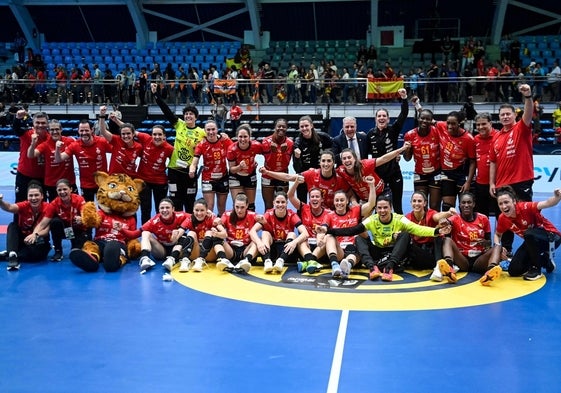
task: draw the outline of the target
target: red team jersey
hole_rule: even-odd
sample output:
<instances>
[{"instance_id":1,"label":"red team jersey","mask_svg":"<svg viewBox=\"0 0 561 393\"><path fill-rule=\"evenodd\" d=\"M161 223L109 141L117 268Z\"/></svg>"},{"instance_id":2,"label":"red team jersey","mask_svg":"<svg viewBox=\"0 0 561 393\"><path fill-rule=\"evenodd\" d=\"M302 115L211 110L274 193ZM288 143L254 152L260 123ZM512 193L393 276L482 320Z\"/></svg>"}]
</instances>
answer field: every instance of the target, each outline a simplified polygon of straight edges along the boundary
<instances>
[{"instance_id":1,"label":"red team jersey","mask_svg":"<svg viewBox=\"0 0 561 393\"><path fill-rule=\"evenodd\" d=\"M345 182L347 188L350 187L361 201L367 201L369 196L369 184L362 180L358 182L354 176L347 173L343 165L340 165L336 170L337 176ZM376 158L366 159L361 160L363 167L363 177L370 176L374 177L376 193L378 195L382 194L386 183L379 177L375 170L376 166Z\"/></svg>"},{"instance_id":2,"label":"red team jersey","mask_svg":"<svg viewBox=\"0 0 561 393\"><path fill-rule=\"evenodd\" d=\"M24 201L16 203L18 207L18 223L21 231L24 236L27 236L33 233L34 229L41 220L42 220L46 213L48 206L48 202L42 202L39 208L39 212L37 214L33 212L31 205L29 201Z\"/></svg>"},{"instance_id":3,"label":"red team jersey","mask_svg":"<svg viewBox=\"0 0 561 393\"><path fill-rule=\"evenodd\" d=\"M405 217L414 223L419 225L432 227L436 227L436 224L433 219L434 215L438 213L436 210L431 209L427 209L427 210L424 216L420 221L416 219L413 212L410 212L405 215ZM411 238L414 243L421 244L431 243L434 241L434 237L421 237L416 235L410 234Z\"/></svg>"},{"instance_id":4,"label":"red team jersey","mask_svg":"<svg viewBox=\"0 0 561 393\"><path fill-rule=\"evenodd\" d=\"M167 161L173 152L174 147L166 141L158 146L151 141L143 145L143 150L138 167L138 177L148 183L162 185L167 184L167 176L166 172L167 168Z\"/></svg>"},{"instance_id":5,"label":"red team jersey","mask_svg":"<svg viewBox=\"0 0 561 393\"><path fill-rule=\"evenodd\" d=\"M453 136L448 132L446 122L438 122L435 129L439 132L440 146L441 166L442 170L452 170L461 168L464 163L467 159L475 159L475 144L473 136L461 128L461 135L457 136Z\"/></svg>"},{"instance_id":6,"label":"red team jersey","mask_svg":"<svg viewBox=\"0 0 561 393\"><path fill-rule=\"evenodd\" d=\"M243 219L239 219L235 224L231 221L233 211L228 211L223 214L221 218L222 223L227 231L228 237L227 239L230 244L234 246L247 246L251 241L249 233L250 229L252 228L256 221L256 213L248 210L246 215Z\"/></svg>"},{"instance_id":7,"label":"red team jersey","mask_svg":"<svg viewBox=\"0 0 561 393\"><path fill-rule=\"evenodd\" d=\"M114 136L111 141L112 151L109 169L110 174L119 173L123 173L129 175L132 179L137 177L136 165L137 166L136 160L140 155L143 149L143 147L141 143L134 141L132 146L127 146L120 137ZM142 134L147 136L146 134Z\"/></svg>"},{"instance_id":8,"label":"red team jersey","mask_svg":"<svg viewBox=\"0 0 561 393\"><path fill-rule=\"evenodd\" d=\"M315 239L317 236L315 229L316 227L326 223L329 218L329 216L334 213L330 209L322 208L321 214L317 216L313 214L312 210L310 205L303 203L300 208L298 212L303 224L306 228L308 232L309 236L308 241L311 244L316 244ZM314 239L314 241L311 240Z\"/></svg>"},{"instance_id":9,"label":"red team jersey","mask_svg":"<svg viewBox=\"0 0 561 393\"><path fill-rule=\"evenodd\" d=\"M327 223L329 227L336 228L347 228L352 227L360 223L362 218L361 215L361 206L356 205L349 208L345 214L341 215L337 214L334 210L332 214L331 214ZM343 247L349 244L354 244L355 236L337 236L337 242Z\"/></svg>"},{"instance_id":10,"label":"red team jersey","mask_svg":"<svg viewBox=\"0 0 561 393\"><path fill-rule=\"evenodd\" d=\"M499 216L496 229L496 232L503 233L509 230L521 237L523 237L526 230L530 228L542 228L549 232L557 234L561 236L561 232L546 218L541 213L537 206L539 202L519 202L515 204L516 215L515 219L505 216L502 212Z\"/></svg>"},{"instance_id":11,"label":"red team jersey","mask_svg":"<svg viewBox=\"0 0 561 393\"><path fill-rule=\"evenodd\" d=\"M482 138L480 134L479 134L474 137L476 148L476 166L477 170L476 181L478 184L487 185L490 183L489 171L490 163L489 158L489 154L494 136L497 132L492 129L487 138Z\"/></svg>"},{"instance_id":12,"label":"red team jersey","mask_svg":"<svg viewBox=\"0 0 561 393\"><path fill-rule=\"evenodd\" d=\"M59 217L63 222L65 227L72 227L74 223L74 218L80 215L85 202L84 198L80 195L72 193L71 196L71 200L69 205L67 205L62 201L60 197L56 197L52 202L50 202L45 213L45 217L50 218Z\"/></svg>"},{"instance_id":13,"label":"red team jersey","mask_svg":"<svg viewBox=\"0 0 561 393\"><path fill-rule=\"evenodd\" d=\"M418 132L418 128L408 131L404 136L404 142L410 142L415 166L414 172L419 175L430 174L439 171L441 167L440 158L440 139L438 133L434 127L430 127L430 130L427 136L421 136Z\"/></svg>"},{"instance_id":14,"label":"red team jersey","mask_svg":"<svg viewBox=\"0 0 561 393\"><path fill-rule=\"evenodd\" d=\"M268 136L262 140L263 154L265 158L264 163L265 168L271 171L288 173L288 168L291 160L294 144L291 138L286 138L282 144L278 145L273 141L273 136ZM269 176L263 175L264 178L270 178Z\"/></svg>"},{"instance_id":15,"label":"red team jersey","mask_svg":"<svg viewBox=\"0 0 561 393\"><path fill-rule=\"evenodd\" d=\"M214 227L214 222L217 217L213 214L210 216L205 216L205 219L202 221L198 221L192 214L188 214L186 218L181 225L182 227L194 232L195 232L198 240L200 243L204 238L206 232L210 230Z\"/></svg>"},{"instance_id":16,"label":"red team jersey","mask_svg":"<svg viewBox=\"0 0 561 393\"><path fill-rule=\"evenodd\" d=\"M304 178L307 185L308 191L313 188L317 188L321 190L324 201L324 206L333 210L334 195L336 191L341 190L347 191L349 189L349 185L341 178L334 173L330 178L326 178L321 175L321 169L317 168L313 168L307 170L301 174Z\"/></svg>"},{"instance_id":17,"label":"red team jersey","mask_svg":"<svg viewBox=\"0 0 561 393\"><path fill-rule=\"evenodd\" d=\"M495 185L497 188L534 179L532 135L531 129L522 121L518 121L510 132L506 132L504 128L494 136L489 154L489 160L496 163L496 174Z\"/></svg>"},{"instance_id":18,"label":"red team jersey","mask_svg":"<svg viewBox=\"0 0 561 393\"><path fill-rule=\"evenodd\" d=\"M302 224L300 217L291 209L287 209L287 213L285 217L281 218L277 217L274 212L274 209L268 209L264 214L264 219L267 221L263 229L271 234L274 241L284 241L287 239L287 235L291 232L294 232L295 228L296 228Z\"/></svg>"},{"instance_id":19,"label":"red team jersey","mask_svg":"<svg viewBox=\"0 0 561 393\"><path fill-rule=\"evenodd\" d=\"M50 139L38 145L36 148L44 157L45 173L45 178L44 182L46 186L52 187L56 186L57 181L64 178L70 181L70 185L76 183L74 168L74 162L72 158L59 163L55 162L55 146L56 142L51 138ZM75 141L74 138L62 136L61 140L64 144L64 146L68 146Z\"/></svg>"},{"instance_id":20,"label":"red team jersey","mask_svg":"<svg viewBox=\"0 0 561 393\"><path fill-rule=\"evenodd\" d=\"M171 238L173 230L176 230L181 227L186 218L187 218L188 214L184 212L175 212L171 220L167 222L162 219L160 213L157 214L142 225L141 230L151 232L159 242L163 244L168 246L172 245Z\"/></svg>"},{"instance_id":21,"label":"red team jersey","mask_svg":"<svg viewBox=\"0 0 561 393\"><path fill-rule=\"evenodd\" d=\"M235 143L230 146L227 153L227 160L236 163L233 165L239 165L243 161L247 163L248 172L239 172L237 175L246 176L254 172L256 167L255 156L258 154L262 154L263 150L261 143L255 141L251 141L249 148L245 150L240 149L238 143Z\"/></svg>"},{"instance_id":22,"label":"red team jersey","mask_svg":"<svg viewBox=\"0 0 561 393\"><path fill-rule=\"evenodd\" d=\"M216 181L222 179L228 174L227 157L227 153L229 149L234 143L230 138L226 138L219 136L217 141L213 143L209 142L207 139L203 139L195 148L194 156L203 158L202 181Z\"/></svg>"},{"instance_id":23,"label":"red team jersey","mask_svg":"<svg viewBox=\"0 0 561 393\"><path fill-rule=\"evenodd\" d=\"M471 222L466 221L459 215L455 215L449 218L449 220L452 225L452 232L451 237L454 241L462 254L467 257L476 257L485 252L485 246L479 243L479 241L484 240L486 234L491 232L491 227L488 217L479 213L475 213L475 220Z\"/></svg>"},{"instance_id":24,"label":"red team jersey","mask_svg":"<svg viewBox=\"0 0 561 393\"><path fill-rule=\"evenodd\" d=\"M43 156L40 156L36 158L28 158L27 153L28 149L31 144L31 136L34 132L34 130L30 129L19 136L20 142L20 153L18 161L17 171L26 176L33 178L43 178L45 175L45 160ZM37 143L40 144L51 139L50 133L46 133L44 138L38 139Z\"/></svg>"},{"instance_id":25,"label":"red team jersey","mask_svg":"<svg viewBox=\"0 0 561 393\"><path fill-rule=\"evenodd\" d=\"M99 228L96 229L94 240L116 241L125 244L129 239L123 230L134 231L136 228L136 216L125 217L114 215L110 215L98 209L98 213L101 218L101 222Z\"/></svg>"},{"instance_id":26,"label":"red team jersey","mask_svg":"<svg viewBox=\"0 0 561 393\"><path fill-rule=\"evenodd\" d=\"M66 154L75 156L78 163L80 174L80 184L82 188L88 188L92 189L98 187L94 179L94 173L97 171L107 172L107 158L106 153L111 152L111 146L103 137L93 136L94 143L91 145L85 146L81 140L71 143L65 150Z\"/></svg>"}]
</instances>

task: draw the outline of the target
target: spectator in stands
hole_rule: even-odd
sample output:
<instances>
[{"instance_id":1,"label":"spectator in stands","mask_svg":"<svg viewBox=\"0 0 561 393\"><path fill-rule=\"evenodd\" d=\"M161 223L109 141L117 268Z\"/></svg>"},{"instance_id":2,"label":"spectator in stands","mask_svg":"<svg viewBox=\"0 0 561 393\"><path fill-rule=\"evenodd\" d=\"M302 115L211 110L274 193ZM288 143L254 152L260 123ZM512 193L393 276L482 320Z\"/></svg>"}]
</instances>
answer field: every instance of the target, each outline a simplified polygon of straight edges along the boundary
<instances>
[{"instance_id":1,"label":"spectator in stands","mask_svg":"<svg viewBox=\"0 0 561 393\"><path fill-rule=\"evenodd\" d=\"M38 144L39 136L36 132L31 135L31 143L27 151L27 155L29 159L37 158L41 156L45 166L45 170L44 189L46 197L49 201L53 201L57 196L57 184L60 179L67 179L73 192L77 192L76 182L74 168L74 161L71 159L58 163L55 158L56 144L60 140L66 147L76 140L72 137L62 136L62 126L58 120L52 119L49 123L49 132L52 137Z\"/></svg>"},{"instance_id":2,"label":"spectator in stands","mask_svg":"<svg viewBox=\"0 0 561 393\"><path fill-rule=\"evenodd\" d=\"M561 102L559 102L557 107L552 113L553 125L555 132L554 137L555 135L554 143L558 144L561 143Z\"/></svg>"},{"instance_id":3,"label":"spectator in stands","mask_svg":"<svg viewBox=\"0 0 561 393\"><path fill-rule=\"evenodd\" d=\"M92 90L93 98L93 103L101 103L104 101L103 80L103 74L100 69L98 64L93 64L93 77L92 75L93 82Z\"/></svg>"},{"instance_id":4,"label":"spectator in stands","mask_svg":"<svg viewBox=\"0 0 561 393\"><path fill-rule=\"evenodd\" d=\"M135 93L136 89L137 76L135 71L133 67L132 66L128 68L127 77L127 94L128 98L127 103L130 105L136 105L136 97Z\"/></svg>"},{"instance_id":5,"label":"spectator in stands","mask_svg":"<svg viewBox=\"0 0 561 393\"><path fill-rule=\"evenodd\" d=\"M94 201L95 196L98 188L94 178L94 173L97 171L107 172L107 153L111 152L111 146L104 138L94 135L93 127L87 119L80 121L78 128L79 139L66 146L63 141L56 142L55 157L55 162L59 163L71 159L74 155L78 163L80 176L80 186L83 198L87 201Z\"/></svg>"},{"instance_id":6,"label":"spectator in stands","mask_svg":"<svg viewBox=\"0 0 561 393\"><path fill-rule=\"evenodd\" d=\"M219 132L225 132L225 125L228 113L228 109L224 103L222 97L217 97L214 107L211 112L219 128Z\"/></svg>"},{"instance_id":7,"label":"spectator in stands","mask_svg":"<svg viewBox=\"0 0 561 393\"><path fill-rule=\"evenodd\" d=\"M186 106L183 110L183 119L178 118L163 100L161 96L158 92L156 83L151 83L151 91L156 102L162 111L165 117L170 123L175 130L176 134L174 144L174 150L168 165L168 181L170 196L176 209L181 210L191 213L197 193L198 183L198 178L189 174L189 168L192 162L196 145L203 140L206 135L205 130L195 124L199 113L196 107L192 106Z\"/></svg>"},{"instance_id":8,"label":"spectator in stands","mask_svg":"<svg viewBox=\"0 0 561 393\"><path fill-rule=\"evenodd\" d=\"M37 135L37 144L47 141L51 138L48 129L48 115L43 112L37 112L33 115L32 128L30 125L30 117L28 113L25 109L18 109L12 127L14 134L19 137L20 143L20 150L15 181L15 201L18 202L25 200L27 195L27 190L29 183L33 180L37 181L41 186L44 184L45 168L43 157L32 158L28 158L28 150L32 142L33 134Z\"/></svg>"},{"instance_id":9,"label":"spectator in stands","mask_svg":"<svg viewBox=\"0 0 561 393\"><path fill-rule=\"evenodd\" d=\"M140 103L141 107L146 105L146 95L148 88L148 76L146 67L142 67L138 77L138 91Z\"/></svg>"},{"instance_id":10,"label":"spectator in stands","mask_svg":"<svg viewBox=\"0 0 561 393\"><path fill-rule=\"evenodd\" d=\"M433 103L438 102L438 85L437 80L439 76L439 69L435 62L431 62L430 66L426 73L428 81L427 88L427 95L428 93L427 101Z\"/></svg>"},{"instance_id":11,"label":"spectator in stands","mask_svg":"<svg viewBox=\"0 0 561 393\"><path fill-rule=\"evenodd\" d=\"M288 73L286 85L287 85L287 103L299 103L298 93L300 86L300 76L296 65L292 64Z\"/></svg>"},{"instance_id":12,"label":"spectator in stands","mask_svg":"<svg viewBox=\"0 0 561 393\"><path fill-rule=\"evenodd\" d=\"M6 238L6 242L8 257L8 270L19 270L20 266L20 261L32 262L36 262L45 260L50 250L49 237L49 227L39 228L39 224L43 218L47 209L48 203L44 201L44 195L41 185L37 182L32 180L27 186L26 191L26 200L14 203L5 202L1 193L0 196L0 209L14 214L17 221L11 222L8 226Z\"/></svg>"},{"instance_id":13,"label":"spectator in stands","mask_svg":"<svg viewBox=\"0 0 561 393\"><path fill-rule=\"evenodd\" d=\"M320 156L323 150L332 148L333 142L331 137L326 133L320 131L316 131L314 127L312 118L309 116L302 116L299 120L299 125L300 135L294 140L293 166L296 173L301 173L312 168L319 168ZM301 184L298 188L297 195L298 199L305 203L307 200L307 188L305 184Z\"/></svg>"},{"instance_id":14,"label":"spectator in stands","mask_svg":"<svg viewBox=\"0 0 561 393\"><path fill-rule=\"evenodd\" d=\"M259 87L260 89L260 98L263 103L263 92L266 92L267 98L267 103L273 103L273 86L274 82L272 81L276 78L275 71L271 67L269 63L266 63L263 65L262 80Z\"/></svg>"},{"instance_id":15,"label":"spectator in stands","mask_svg":"<svg viewBox=\"0 0 561 393\"><path fill-rule=\"evenodd\" d=\"M366 53L365 62L370 63L375 63L377 59L377 51L374 45L370 45Z\"/></svg>"},{"instance_id":16,"label":"spectator in stands","mask_svg":"<svg viewBox=\"0 0 561 393\"><path fill-rule=\"evenodd\" d=\"M555 59L551 71L548 75L547 82L548 80L548 88L550 92L550 101L559 101L561 96L561 69L559 65L559 59Z\"/></svg>"},{"instance_id":17,"label":"spectator in stands","mask_svg":"<svg viewBox=\"0 0 561 393\"><path fill-rule=\"evenodd\" d=\"M342 75L340 79L340 83L342 84L342 102L346 104L347 103L349 103L349 96L350 94L353 90L353 86L349 79L350 79L350 76L347 68L343 67L342 71Z\"/></svg>"},{"instance_id":18,"label":"spectator in stands","mask_svg":"<svg viewBox=\"0 0 561 393\"><path fill-rule=\"evenodd\" d=\"M521 66L520 61L521 44L519 40L515 37L512 41L510 45L510 58L509 58L511 66L514 68L518 68Z\"/></svg>"},{"instance_id":19,"label":"spectator in stands","mask_svg":"<svg viewBox=\"0 0 561 393\"><path fill-rule=\"evenodd\" d=\"M227 153L229 148L233 143L231 139L224 133L220 134L218 128L217 122L213 120L208 120L205 124L206 138L195 147L194 157L189 169L190 174L196 175L200 158L203 157L202 182L202 188L203 196L209 210L213 212L216 198L216 203L218 215L224 214L229 188L229 182L227 160Z\"/></svg>"},{"instance_id":20,"label":"spectator in stands","mask_svg":"<svg viewBox=\"0 0 561 393\"><path fill-rule=\"evenodd\" d=\"M511 186L516 194L516 200L521 201L531 201L533 197L532 187L534 180L533 151L531 128L531 122L533 110L532 92L529 84L521 84L518 89L524 98L524 111L520 121L516 121L515 108L510 104L502 104L499 109L499 119L503 127L494 138L489 152L490 170L489 188L491 196L495 197L498 187ZM502 243L507 252L512 252L513 233L509 232L502 235Z\"/></svg>"},{"instance_id":21,"label":"spectator in stands","mask_svg":"<svg viewBox=\"0 0 561 393\"><path fill-rule=\"evenodd\" d=\"M475 210L480 213L489 216L492 211L498 215L498 207L496 203L496 198L491 197L489 190L489 173L490 169L489 154L493 139L498 130L493 129L491 115L488 113L480 113L475 118L475 123L478 134L474 137L476 153L476 167L475 190Z\"/></svg>"},{"instance_id":22,"label":"spectator in stands","mask_svg":"<svg viewBox=\"0 0 561 393\"><path fill-rule=\"evenodd\" d=\"M409 112L409 104L407 100L407 91L402 88L397 91L401 101L401 109L397 119L394 123L390 125L389 111L384 108L376 110L375 116L376 126L367 133L367 151L373 158L377 158L397 149L398 139ZM393 204L396 213L402 214L403 177L397 160L393 160L383 165L377 167L376 171L391 189Z\"/></svg>"}]
</instances>

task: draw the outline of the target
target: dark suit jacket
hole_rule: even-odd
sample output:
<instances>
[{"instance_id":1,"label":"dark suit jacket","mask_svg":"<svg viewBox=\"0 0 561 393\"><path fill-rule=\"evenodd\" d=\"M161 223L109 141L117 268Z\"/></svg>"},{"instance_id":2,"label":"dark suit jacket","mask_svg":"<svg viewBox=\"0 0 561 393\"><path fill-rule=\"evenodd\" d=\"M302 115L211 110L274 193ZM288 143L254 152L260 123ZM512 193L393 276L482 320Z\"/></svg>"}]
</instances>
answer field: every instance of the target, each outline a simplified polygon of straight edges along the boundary
<instances>
[{"instance_id":1,"label":"dark suit jacket","mask_svg":"<svg viewBox=\"0 0 561 393\"><path fill-rule=\"evenodd\" d=\"M347 136L342 132L333 139L333 144L332 149L335 155L337 165L340 165L341 163L340 153L346 148L350 147L348 145ZM367 138L366 133L362 132L356 132L357 143L358 143L361 156L360 158L363 159L368 158L368 149Z\"/></svg>"}]
</instances>

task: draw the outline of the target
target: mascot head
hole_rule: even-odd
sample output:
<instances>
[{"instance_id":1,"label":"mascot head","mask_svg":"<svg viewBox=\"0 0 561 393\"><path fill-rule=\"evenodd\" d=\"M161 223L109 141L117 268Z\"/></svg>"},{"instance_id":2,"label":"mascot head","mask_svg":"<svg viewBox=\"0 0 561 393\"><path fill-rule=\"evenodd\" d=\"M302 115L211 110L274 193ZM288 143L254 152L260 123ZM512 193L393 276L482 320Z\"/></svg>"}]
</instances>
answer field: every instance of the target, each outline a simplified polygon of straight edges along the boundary
<instances>
[{"instance_id":1,"label":"mascot head","mask_svg":"<svg viewBox=\"0 0 561 393\"><path fill-rule=\"evenodd\" d=\"M94 175L95 181L99 188L96 195L99 208L109 214L115 214L123 216L134 216L140 205L139 193L144 188L145 184L141 179L131 179L128 175L122 174L116 174L110 175L104 172L97 171Z\"/></svg>"}]
</instances>

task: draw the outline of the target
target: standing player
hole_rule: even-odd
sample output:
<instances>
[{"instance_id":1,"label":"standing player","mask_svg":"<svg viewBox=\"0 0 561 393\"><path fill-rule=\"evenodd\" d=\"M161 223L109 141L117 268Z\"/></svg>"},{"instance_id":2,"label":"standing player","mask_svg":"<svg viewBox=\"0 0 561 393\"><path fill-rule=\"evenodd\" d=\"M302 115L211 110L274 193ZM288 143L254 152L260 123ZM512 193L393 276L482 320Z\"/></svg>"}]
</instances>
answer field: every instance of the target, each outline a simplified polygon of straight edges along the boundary
<instances>
[{"instance_id":1,"label":"standing player","mask_svg":"<svg viewBox=\"0 0 561 393\"><path fill-rule=\"evenodd\" d=\"M222 215L225 210L229 187L227 159L227 152L233 141L225 134L218 134L218 124L213 120L208 120L205 124L206 138L195 147L195 154L189 170L190 176L196 174L199 162L201 157L203 158L202 183L202 191L209 210L214 211L215 197L218 215Z\"/></svg>"},{"instance_id":2,"label":"standing player","mask_svg":"<svg viewBox=\"0 0 561 393\"><path fill-rule=\"evenodd\" d=\"M515 108L510 104L502 104L499 109L499 119L503 127L494 138L489 153L490 168L489 177L489 189L491 196L496 197L496 189L509 185L514 190L518 201L532 201L534 176L532 133L531 127L533 108L532 94L530 86L524 83L518 87L524 99L524 108L521 120L517 122ZM514 236L511 231L506 231L502 237L502 245L511 254Z\"/></svg>"},{"instance_id":3,"label":"standing player","mask_svg":"<svg viewBox=\"0 0 561 393\"><path fill-rule=\"evenodd\" d=\"M191 212L195 201L198 187L195 174L189 174L189 168L192 162L195 148L199 142L203 140L206 135L205 131L200 127L195 124L199 113L196 107L192 106L186 106L183 110L183 119L178 118L164 101L158 91L158 85L155 83L151 83L151 90L156 102L162 111L165 117L170 123L175 130L176 134L174 144L174 149L168 167L168 181L170 197L178 210L183 210L187 212Z\"/></svg>"}]
</instances>

